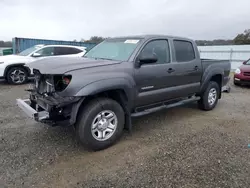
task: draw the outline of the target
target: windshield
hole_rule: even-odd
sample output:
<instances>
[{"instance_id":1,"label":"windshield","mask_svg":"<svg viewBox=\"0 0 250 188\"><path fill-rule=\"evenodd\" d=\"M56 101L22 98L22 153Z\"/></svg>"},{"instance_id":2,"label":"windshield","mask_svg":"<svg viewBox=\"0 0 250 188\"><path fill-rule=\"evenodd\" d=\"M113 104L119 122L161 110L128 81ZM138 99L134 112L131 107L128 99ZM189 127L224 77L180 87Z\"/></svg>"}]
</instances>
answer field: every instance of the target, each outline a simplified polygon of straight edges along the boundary
<instances>
[{"instance_id":1,"label":"windshield","mask_svg":"<svg viewBox=\"0 0 250 188\"><path fill-rule=\"evenodd\" d=\"M115 60L124 61L128 60L130 56L139 43L140 39L108 39L103 42L99 44L93 48L87 53L83 56L85 57L90 58L104 59Z\"/></svg>"},{"instance_id":2,"label":"windshield","mask_svg":"<svg viewBox=\"0 0 250 188\"><path fill-rule=\"evenodd\" d=\"M28 55L36 50L41 48L41 46L33 46L25 50L18 54L19 55L23 56L27 56Z\"/></svg>"},{"instance_id":3,"label":"windshield","mask_svg":"<svg viewBox=\"0 0 250 188\"><path fill-rule=\"evenodd\" d=\"M250 65L250 58L246 63L246 65Z\"/></svg>"}]
</instances>

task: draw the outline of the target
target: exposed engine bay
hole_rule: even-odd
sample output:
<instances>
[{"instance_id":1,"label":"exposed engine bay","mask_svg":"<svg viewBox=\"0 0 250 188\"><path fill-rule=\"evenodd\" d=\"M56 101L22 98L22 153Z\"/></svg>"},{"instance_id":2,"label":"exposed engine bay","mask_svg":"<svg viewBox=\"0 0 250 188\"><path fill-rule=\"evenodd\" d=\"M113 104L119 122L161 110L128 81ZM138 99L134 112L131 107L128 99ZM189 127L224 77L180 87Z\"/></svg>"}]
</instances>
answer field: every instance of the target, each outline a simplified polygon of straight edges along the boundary
<instances>
[{"instance_id":1,"label":"exposed engine bay","mask_svg":"<svg viewBox=\"0 0 250 188\"><path fill-rule=\"evenodd\" d=\"M34 109L38 113L35 113L34 118L37 121L47 123L51 123L53 124L59 121L63 121L70 120L72 116L72 109L75 104L82 98L78 97L70 97L60 96L60 92L66 89L69 84L71 80L71 75L46 75L40 74L39 70L33 70L34 74L34 82L29 89L26 90L30 92L30 97L28 103L30 107Z\"/></svg>"},{"instance_id":2,"label":"exposed engine bay","mask_svg":"<svg viewBox=\"0 0 250 188\"><path fill-rule=\"evenodd\" d=\"M32 89L35 89L37 93L42 94L40 95L46 94L48 95L53 93L56 92L60 92L64 90L69 84L71 80L72 76L70 75L47 75L39 74L41 73L37 70L35 69L33 70L34 74L35 82L34 86L36 86Z\"/></svg>"}]
</instances>

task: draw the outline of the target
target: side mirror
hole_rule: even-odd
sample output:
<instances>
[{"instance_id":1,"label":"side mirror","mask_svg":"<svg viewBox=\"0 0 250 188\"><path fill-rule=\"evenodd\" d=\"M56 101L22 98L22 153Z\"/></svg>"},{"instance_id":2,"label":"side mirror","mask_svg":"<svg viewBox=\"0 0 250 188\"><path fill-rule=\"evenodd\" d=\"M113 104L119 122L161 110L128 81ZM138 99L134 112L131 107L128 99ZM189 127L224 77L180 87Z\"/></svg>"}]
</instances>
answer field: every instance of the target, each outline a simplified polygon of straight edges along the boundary
<instances>
[{"instance_id":1,"label":"side mirror","mask_svg":"<svg viewBox=\"0 0 250 188\"><path fill-rule=\"evenodd\" d=\"M244 61L243 64L244 65L248 62L246 61Z\"/></svg>"},{"instance_id":2,"label":"side mirror","mask_svg":"<svg viewBox=\"0 0 250 188\"><path fill-rule=\"evenodd\" d=\"M144 55L143 57L139 57L139 63L140 65L145 64L150 64L155 63L159 60L158 59L155 55L151 54L153 55L149 54L151 55Z\"/></svg>"},{"instance_id":3,"label":"side mirror","mask_svg":"<svg viewBox=\"0 0 250 188\"><path fill-rule=\"evenodd\" d=\"M41 57L41 54L34 52L36 53L33 53L32 57Z\"/></svg>"}]
</instances>

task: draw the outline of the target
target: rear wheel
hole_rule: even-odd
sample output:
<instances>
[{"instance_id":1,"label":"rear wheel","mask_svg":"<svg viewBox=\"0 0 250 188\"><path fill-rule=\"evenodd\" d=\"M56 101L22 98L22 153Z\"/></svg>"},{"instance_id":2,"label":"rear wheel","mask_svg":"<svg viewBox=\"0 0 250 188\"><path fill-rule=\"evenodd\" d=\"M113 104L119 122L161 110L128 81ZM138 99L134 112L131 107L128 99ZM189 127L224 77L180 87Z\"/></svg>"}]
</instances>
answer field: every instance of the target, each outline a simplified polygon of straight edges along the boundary
<instances>
[{"instance_id":1,"label":"rear wheel","mask_svg":"<svg viewBox=\"0 0 250 188\"><path fill-rule=\"evenodd\" d=\"M6 79L9 84L13 84L18 85L26 83L28 79L28 74L27 70L23 67L19 66L21 67L13 67L8 70L6 77Z\"/></svg>"},{"instance_id":2,"label":"rear wheel","mask_svg":"<svg viewBox=\"0 0 250 188\"><path fill-rule=\"evenodd\" d=\"M208 111L213 109L217 104L220 92L220 88L217 82L211 81L210 81L208 85L206 90L203 93L200 100L199 99L198 104L200 109Z\"/></svg>"},{"instance_id":3,"label":"rear wheel","mask_svg":"<svg viewBox=\"0 0 250 188\"><path fill-rule=\"evenodd\" d=\"M111 99L105 98L97 98L86 105L88 106L83 107L79 113L76 125L76 133L78 138L83 145L88 148L92 150L99 150L107 148L115 143L121 136L123 131L124 125L124 112L120 104L115 101Z\"/></svg>"}]
</instances>

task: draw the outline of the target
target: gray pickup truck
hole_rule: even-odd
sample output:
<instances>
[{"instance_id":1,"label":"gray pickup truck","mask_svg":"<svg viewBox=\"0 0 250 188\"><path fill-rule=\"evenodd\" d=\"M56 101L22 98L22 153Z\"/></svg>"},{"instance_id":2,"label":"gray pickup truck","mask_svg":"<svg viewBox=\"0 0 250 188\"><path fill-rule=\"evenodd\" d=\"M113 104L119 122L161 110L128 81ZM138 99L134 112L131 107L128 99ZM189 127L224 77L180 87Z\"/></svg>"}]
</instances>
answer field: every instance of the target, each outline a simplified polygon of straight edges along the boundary
<instances>
[{"instance_id":1,"label":"gray pickup truck","mask_svg":"<svg viewBox=\"0 0 250 188\"><path fill-rule=\"evenodd\" d=\"M35 78L34 84L30 88L30 98L25 100L17 99L18 106L29 116L36 121L53 125L63 125L75 127L77 137L83 145L92 150L99 150L107 148L116 142L121 136L124 129L131 130L131 117L145 115L159 110L173 107L196 101L202 110L212 110L216 105L221 96L221 89L228 83L231 66L229 61L211 60L201 60L199 54L196 43L190 39L170 36L152 35L135 36L111 38L107 39L93 48L82 57L76 58L47 58L34 63L29 64L29 68L33 70Z\"/></svg>"}]
</instances>

